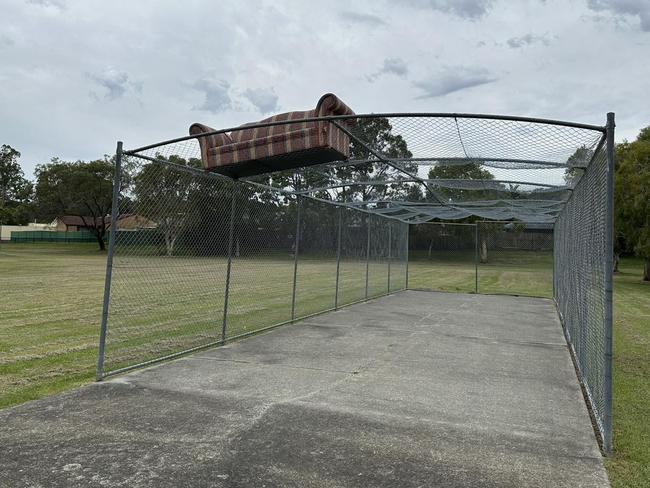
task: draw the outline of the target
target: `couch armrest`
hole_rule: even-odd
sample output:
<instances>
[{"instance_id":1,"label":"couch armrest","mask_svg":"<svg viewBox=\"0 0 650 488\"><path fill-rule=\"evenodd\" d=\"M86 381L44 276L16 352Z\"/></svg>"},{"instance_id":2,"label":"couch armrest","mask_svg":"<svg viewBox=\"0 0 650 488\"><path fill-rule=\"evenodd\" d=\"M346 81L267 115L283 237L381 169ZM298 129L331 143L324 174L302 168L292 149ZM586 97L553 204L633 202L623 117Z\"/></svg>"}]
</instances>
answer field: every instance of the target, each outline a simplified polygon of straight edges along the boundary
<instances>
[{"instance_id":1,"label":"couch armrest","mask_svg":"<svg viewBox=\"0 0 650 488\"><path fill-rule=\"evenodd\" d=\"M315 112L318 117L337 115L354 115L354 112L346 104L333 94L327 93L321 97L317 104Z\"/></svg>"},{"instance_id":2,"label":"couch armrest","mask_svg":"<svg viewBox=\"0 0 650 488\"><path fill-rule=\"evenodd\" d=\"M205 169L212 167L209 160L209 149L212 148L232 144L232 141L230 137L227 133L219 133L196 138L198 141L200 146L202 163ZM214 129L199 123L193 123L189 129L189 134L192 135L199 136L203 134L216 131Z\"/></svg>"}]
</instances>

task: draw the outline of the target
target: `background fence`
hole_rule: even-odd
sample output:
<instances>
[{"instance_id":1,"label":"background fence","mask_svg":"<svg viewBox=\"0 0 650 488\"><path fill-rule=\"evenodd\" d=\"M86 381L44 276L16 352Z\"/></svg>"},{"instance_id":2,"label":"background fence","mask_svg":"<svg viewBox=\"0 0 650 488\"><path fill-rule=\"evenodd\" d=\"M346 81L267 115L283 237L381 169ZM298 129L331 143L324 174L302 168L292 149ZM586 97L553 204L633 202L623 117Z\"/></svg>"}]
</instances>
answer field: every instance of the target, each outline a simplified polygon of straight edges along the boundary
<instances>
[{"instance_id":1,"label":"background fence","mask_svg":"<svg viewBox=\"0 0 650 488\"><path fill-rule=\"evenodd\" d=\"M54 242L68 243L81 242L97 242L97 239L92 232L83 231L75 232L53 231L15 231L11 233L11 242L19 243Z\"/></svg>"},{"instance_id":2,"label":"background fence","mask_svg":"<svg viewBox=\"0 0 650 488\"><path fill-rule=\"evenodd\" d=\"M133 230L116 235L109 259L110 303L106 303L98 373L100 377L194 349L208 346L345 305L404 289L406 285L408 223L313 199L270 190L249 183L237 182L187 166L163 162L150 162L131 156L123 164L122 186L118 197L120 213L137 213L156 223L156 229Z\"/></svg>"},{"instance_id":3,"label":"background fence","mask_svg":"<svg viewBox=\"0 0 650 488\"><path fill-rule=\"evenodd\" d=\"M416 289L552 297L553 281L553 224L498 222L482 221L475 223L447 223L431 222L411 226L409 257L409 288Z\"/></svg>"}]
</instances>

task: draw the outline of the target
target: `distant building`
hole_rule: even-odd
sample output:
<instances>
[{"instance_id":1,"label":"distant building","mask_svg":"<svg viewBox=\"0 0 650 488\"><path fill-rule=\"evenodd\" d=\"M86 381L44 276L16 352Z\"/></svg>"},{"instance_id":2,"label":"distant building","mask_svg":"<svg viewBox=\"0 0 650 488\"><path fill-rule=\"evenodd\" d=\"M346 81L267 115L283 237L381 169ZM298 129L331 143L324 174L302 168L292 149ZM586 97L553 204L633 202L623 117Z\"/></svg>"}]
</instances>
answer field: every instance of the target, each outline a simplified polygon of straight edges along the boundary
<instances>
[{"instance_id":1,"label":"distant building","mask_svg":"<svg viewBox=\"0 0 650 488\"><path fill-rule=\"evenodd\" d=\"M55 230L65 232L92 231L101 225L101 218L94 219L93 217L87 216L64 215L57 218L50 224ZM127 230L150 229L158 227L156 223L138 214L123 214L118 216L118 230ZM111 219L109 215L105 219L107 230L111 229Z\"/></svg>"}]
</instances>

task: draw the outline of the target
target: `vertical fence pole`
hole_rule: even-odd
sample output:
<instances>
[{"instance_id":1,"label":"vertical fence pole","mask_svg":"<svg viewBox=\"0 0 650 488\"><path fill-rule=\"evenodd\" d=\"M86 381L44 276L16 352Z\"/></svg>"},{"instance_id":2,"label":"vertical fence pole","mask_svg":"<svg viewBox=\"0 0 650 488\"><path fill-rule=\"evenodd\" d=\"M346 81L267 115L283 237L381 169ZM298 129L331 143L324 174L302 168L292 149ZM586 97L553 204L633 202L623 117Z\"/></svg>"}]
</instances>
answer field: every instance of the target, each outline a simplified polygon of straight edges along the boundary
<instances>
[{"instance_id":1,"label":"vertical fence pole","mask_svg":"<svg viewBox=\"0 0 650 488\"><path fill-rule=\"evenodd\" d=\"M337 243L337 254L336 277L335 300L334 308L338 310L339 286L340 265L341 251L342 225L342 207L338 207L338 220Z\"/></svg>"},{"instance_id":2,"label":"vertical fence pole","mask_svg":"<svg viewBox=\"0 0 650 488\"><path fill-rule=\"evenodd\" d=\"M392 222L388 221L388 262L387 285L387 293L390 294L391 286L390 288L391 276L391 269L392 241Z\"/></svg>"},{"instance_id":3,"label":"vertical fence pole","mask_svg":"<svg viewBox=\"0 0 650 488\"><path fill-rule=\"evenodd\" d=\"M477 295L479 290L478 287L478 278L479 256L479 242L478 221L475 224L475 292Z\"/></svg>"},{"instance_id":4,"label":"vertical fence pole","mask_svg":"<svg viewBox=\"0 0 650 488\"><path fill-rule=\"evenodd\" d=\"M614 139L615 125L615 115L611 111L607 116L607 160L608 164L607 175L606 216L605 243L605 351L604 377L605 400L603 420L604 437L603 441L605 453L612 454L612 365L613 343L613 299L614 231L614 181L615 159L615 143Z\"/></svg>"},{"instance_id":5,"label":"vertical fence pole","mask_svg":"<svg viewBox=\"0 0 650 488\"><path fill-rule=\"evenodd\" d=\"M406 259L405 282L405 289L408 290L409 282L409 266L410 250L409 246L410 228L410 224L405 224L406 226L406 242L405 246L406 254Z\"/></svg>"},{"instance_id":6,"label":"vertical fence pole","mask_svg":"<svg viewBox=\"0 0 650 488\"><path fill-rule=\"evenodd\" d=\"M369 214L367 217L367 241L366 264L366 268L365 291L365 299L367 300L369 296L369 264L370 256L371 234L370 229L371 217Z\"/></svg>"},{"instance_id":7,"label":"vertical fence pole","mask_svg":"<svg viewBox=\"0 0 650 488\"><path fill-rule=\"evenodd\" d=\"M239 183L233 182L232 185L232 190L231 207L229 229L228 252L227 265L226 280L224 294L224 302L221 332L221 341L225 342L226 338L229 297L229 291L231 279L232 256L234 239L234 225L236 202L236 185Z\"/></svg>"},{"instance_id":8,"label":"vertical fence pole","mask_svg":"<svg viewBox=\"0 0 650 488\"><path fill-rule=\"evenodd\" d=\"M114 249L117 230L121 174L123 143L118 140L116 150L115 169L113 185L111 213L111 228L109 236L109 244L105 278L102 313L96 378L99 382L104 376L104 365L106 334L109 309Z\"/></svg>"},{"instance_id":9,"label":"vertical fence pole","mask_svg":"<svg viewBox=\"0 0 650 488\"><path fill-rule=\"evenodd\" d=\"M299 250L300 232L300 225L301 213L302 199L299 194L297 197L297 215L296 232L294 248L294 259L293 282L292 292L291 313L291 320L295 319L296 291L297 279L298 257Z\"/></svg>"}]
</instances>

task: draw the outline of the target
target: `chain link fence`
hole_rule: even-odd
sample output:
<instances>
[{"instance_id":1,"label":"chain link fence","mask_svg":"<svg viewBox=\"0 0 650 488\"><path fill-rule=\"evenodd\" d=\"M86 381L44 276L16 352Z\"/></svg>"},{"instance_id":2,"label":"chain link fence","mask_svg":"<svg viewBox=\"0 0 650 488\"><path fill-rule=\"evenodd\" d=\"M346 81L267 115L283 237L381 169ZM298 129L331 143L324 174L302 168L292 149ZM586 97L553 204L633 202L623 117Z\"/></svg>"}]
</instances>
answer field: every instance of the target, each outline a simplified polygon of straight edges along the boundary
<instances>
[{"instance_id":1,"label":"chain link fence","mask_svg":"<svg viewBox=\"0 0 650 488\"><path fill-rule=\"evenodd\" d=\"M411 226L409 237L409 289L463 292L477 292L476 271L476 224L450 223L441 223L431 222Z\"/></svg>"},{"instance_id":2,"label":"chain link fence","mask_svg":"<svg viewBox=\"0 0 650 488\"><path fill-rule=\"evenodd\" d=\"M479 222L477 226L478 270L478 289L481 293L492 294L504 294L552 298L553 294L553 224L547 223L519 222Z\"/></svg>"},{"instance_id":3,"label":"chain link fence","mask_svg":"<svg viewBox=\"0 0 650 488\"><path fill-rule=\"evenodd\" d=\"M414 289L478 293L552 297L553 249L553 225L548 223L482 222L474 223L446 223L432 222L411 226L409 257L409 288Z\"/></svg>"},{"instance_id":4,"label":"chain link fence","mask_svg":"<svg viewBox=\"0 0 650 488\"><path fill-rule=\"evenodd\" d=\"M608 145L602 144L596 152L591 165L576 187L572 195L555 223L554 295L569 344L572 350L581 381L606 450L611 450L611 354L613 249L612 244L612 205L613 151L608 155Z\"/></svg>"},{"instance_id":5,"label":"chain link fence","mask_svg":"<svg viewBox=\"0 0 650 488\"><path fill-rule=\"evenodd\" d=\"M144 228L118 234L114 242L109 269L110 300L98 372L100 377L208 346L345 305L405 289L406 284L408 224L344 206L263 188L243 181L235 181L200 170L191 161L169 158L150 161L133 156L123 158L118 214L137 214Z\"/></svg>"}]
</instances>

